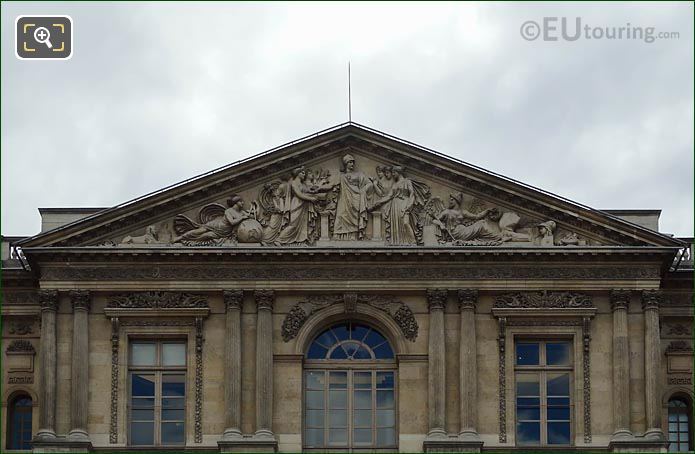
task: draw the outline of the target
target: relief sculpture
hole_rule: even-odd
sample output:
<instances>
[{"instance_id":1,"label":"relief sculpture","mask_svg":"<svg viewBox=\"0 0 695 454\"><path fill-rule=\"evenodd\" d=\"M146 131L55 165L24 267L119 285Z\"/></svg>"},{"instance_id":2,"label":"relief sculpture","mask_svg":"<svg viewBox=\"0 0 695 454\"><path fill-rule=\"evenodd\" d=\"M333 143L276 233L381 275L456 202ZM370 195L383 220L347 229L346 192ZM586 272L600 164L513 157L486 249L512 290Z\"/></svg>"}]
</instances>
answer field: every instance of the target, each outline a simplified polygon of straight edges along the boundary
<instances>
[{"instance_id":1,"label":"relief sculpture","mask_svg":"<svg viewBox=\"0 0 695 454\"><path fill-rule=\"evenodd\" d=\"M518 247L584 246L588 242L574 233L560 229L554 220L533 219L460 192L450 194L446 206L441 197L442 188L422 182L410 176L403 166L372 163L373 173L368 170L370 166L350 152L337 157L326 167L296 167L286 174L263 184L257 189L229 196L225 206L220 203L209 203L192 214L177 214L173 220L152 224L133 234L99 244L105 246L141 247L145 245L234 246L241 244L253 246L312 246L316 245L383 246L432 246L463 247L508 245ZM244 198L251 201L247 210ZM339 171L331 172L332 166L338 167Z\"/></svg>"}]
</instances>

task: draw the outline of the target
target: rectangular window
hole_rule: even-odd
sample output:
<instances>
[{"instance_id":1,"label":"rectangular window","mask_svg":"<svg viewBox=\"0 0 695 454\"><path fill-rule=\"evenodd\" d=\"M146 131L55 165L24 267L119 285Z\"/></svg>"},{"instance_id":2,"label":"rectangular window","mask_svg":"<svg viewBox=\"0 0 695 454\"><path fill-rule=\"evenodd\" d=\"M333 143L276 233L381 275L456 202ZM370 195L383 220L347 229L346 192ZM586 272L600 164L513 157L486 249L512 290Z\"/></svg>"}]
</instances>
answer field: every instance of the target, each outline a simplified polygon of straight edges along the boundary
<instances>
[{"instance_id":1,"label":"rectangular window","mask_svg":"<svg viewBox=\"0 0 695 454\"><path fill-rule=\"evenodd\" d=\"M129 445L134 446L180 446L185 444L186 362L186 342L178 340L154 341L138 340L130 343L129 366L129 390L130 397L128 413L129 419Z\"/></svg>"},{"instance_id":2,"label":"rectangular window","mask_svg":"<svg viewBox=\"0 0 695 454\"><path fill-rule=\"evenodd\" d=\"M516 409L516 443L521 446L565 446L571 444L571 401L572 349L570 340L536 341L516 341L515 350L515 387Z\"/></svg>"}]
</instances>

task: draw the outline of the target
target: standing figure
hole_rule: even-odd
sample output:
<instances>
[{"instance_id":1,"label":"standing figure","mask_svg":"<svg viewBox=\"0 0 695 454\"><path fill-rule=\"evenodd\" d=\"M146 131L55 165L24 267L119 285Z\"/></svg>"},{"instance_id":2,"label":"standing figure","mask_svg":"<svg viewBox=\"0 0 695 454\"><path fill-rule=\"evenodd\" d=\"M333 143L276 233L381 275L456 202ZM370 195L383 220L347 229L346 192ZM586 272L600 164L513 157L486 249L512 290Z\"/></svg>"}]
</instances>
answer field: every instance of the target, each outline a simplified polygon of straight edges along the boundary
<instances>
[{"instance_id":1,"label":"standing figure","mask_svg":"<svg viewBox=\"0 0 695 454\"><path fill-rule=\"evenodd\" d=\"M337 240L360 240L364 239L364 233L367 223L367 198L366 194L371 184L370 179L364 174L356 170L355 160L352 155L347 154L342 158L343 166L339 183L340 190L337 203L333 236Z\"/></svg>"},{"instance_id":2,"label":"standing figure","mask_svg":"<svg viewBox=\"0 0 695 454\"><path fill-rule=\"evenodd\" d=\"M388 208L386 221L388 238L392 245L411 245L417 242L414 229L414 223L411 215L411 211L415 202L415 193L412 181L404 176L404 169L400 166L395 166L392 168L393 174L393 185L387 198L390 204Z\"/></svg>"},{"instance_id":3,"label":"standing figure","mask_svg":"<svg viewBox=\"0 0 695 454\"><path fill-rule=\"evenodd\" d=\"M275 243L287 219L285 205L285 203L289 189L289 183L285 181L275 181L265 185L259 197L266 219L265 227L263 228L262 243L267 244L271 244Z\"/></svg>"},{"instance_id":4,"label":"standing figure","mask_svg":"<svg viewBox=\"0 0 695 454\"><path fill-rule=\"evenodd\" d=\"M276 239L276 243L285 245L291 244L314 243L316 234L316 223L318 216L313 203L319 199L319 194L311 190L306 184L307 172L303 166L292 170L292 177L287 191L285 205L286 223L280 232Z\"/></svg>"}]
</instances>

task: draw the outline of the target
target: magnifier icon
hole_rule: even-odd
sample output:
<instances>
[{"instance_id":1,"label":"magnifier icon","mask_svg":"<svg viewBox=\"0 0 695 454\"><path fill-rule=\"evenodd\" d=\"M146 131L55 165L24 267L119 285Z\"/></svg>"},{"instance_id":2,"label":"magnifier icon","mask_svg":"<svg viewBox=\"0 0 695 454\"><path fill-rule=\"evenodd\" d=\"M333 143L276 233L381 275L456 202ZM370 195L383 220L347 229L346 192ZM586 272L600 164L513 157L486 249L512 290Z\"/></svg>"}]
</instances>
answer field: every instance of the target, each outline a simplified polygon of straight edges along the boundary
<instances>
[{"instance_id":1,"label":"magnifier icon","mask_svg":"<svg viewBox=\"0 0 695 454\"><path fill-rule=\"evenodd\" d=\"M50 33L46 27L39 27L35 29L33 34L36 41L40 43L45 43L50 50L53 47L50 41Z\"/></svg>"}]
</instances>

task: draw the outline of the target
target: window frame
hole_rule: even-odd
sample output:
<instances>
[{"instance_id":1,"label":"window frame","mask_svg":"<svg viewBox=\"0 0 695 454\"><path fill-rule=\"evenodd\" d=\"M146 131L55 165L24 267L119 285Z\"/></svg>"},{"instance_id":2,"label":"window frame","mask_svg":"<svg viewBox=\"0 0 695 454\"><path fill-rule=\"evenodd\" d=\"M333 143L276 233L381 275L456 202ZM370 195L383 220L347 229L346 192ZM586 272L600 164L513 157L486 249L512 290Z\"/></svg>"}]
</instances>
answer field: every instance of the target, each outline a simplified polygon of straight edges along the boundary
<instances>
[{"instance_id":1,"label":"window frame","mask_svg":"<svg viewBox=\"0 0 695 454\"><path fill-rule=\"evenodd\" d=\"M669 397L667 404L666 437L668 443L667 452L693 452L693 425L692 400L688 396L684 396L680 394L674 394ZM680 429L681 419L682 414L687 418L686 430L687 429L688 438L685 442L680 440L680 434L683 433ZM677 432L670 431L671 419L671 409L681 409L675 412L678 420L674 422L677 424ZM678 449L683 444L687 443L688 447L688 451L682 451L679 449L673 451L671 449L672 442L676 444ZM672 401L679 401L685 404L683 407L673 407L670 405ZM674 433L679 435L678 440L671 441L671 434Z\"/></svg>"},{"instance_id":2,"label":"window frame","mask_svg":"<svg viewBox=\"0 0 695 454\"><path fill-rule=\"evenodd\" d=\"M382 330L369 323L358 320L349 320L336 322L317 331L307 346L307 352L315 339L328 329L344 323L354 323L363 325L377 332L385 338L394 354L394 358L384 359L356 359L352 360L338 359L308 359L305 352L303 359L302 382L302 418L301 422L302 450L308 452L353 451L379 452L383 451L392 452L398 449L399 443L399 429L398 368L396 358L396 354L390 339L384 335ZM344 445L329 445L329 437L330 425L329 418L330 372L347 372L347 384L345 389L347 393L347 439ZM355 396L354 377L356 372L371 372L371 406L372 418L371 423L372 441L370 445L356 445L354 439L354 417L355 407L354 402ZM324 376L323 424L324 436L324 442L322 446L307 446L307 439L307 406L307 394L308 388L307 377L309 372L322 372ZM377 395L378 389L376 383L378 372L389 372L393 374L393 388L386 388L393 391L393 403L394 421L393 425L394 435L394 445L377 446ZM339 341L330 348L336 348L343 341Z\"/></svg>"},{"instance_id":3,"label":"window frame","mask_svg":"<svg viewBox=\"0 0 695 454\"><path fill-rule=\"evenodd\" d=\"M562 448L574 446L575 429L574 425L576 421L574 417L575 407L574 389L575 383L575 344L573 335L553 335L543 336L515 335L512 354L514 372L513 377L512 397L514 404L514 436L516 446L526 448ZM568 392L569 403L568 407L569 413L569 444L548 444L548 423L553 421L562 422L567 420L548 420L548 396L547 392L548 376L557 373L567 373L569 377ZM539 390L539 420L534 420L519 419L517 395L518 375L538 376ZM566 343L570 349L568 365L547 365L547 344ZM518 428L518 422L539 422L539 429L540 438L538 444L519 443ZM517 365L517 346L521 344L539 344L538 364L532 365Z\"/></svg>"},{"instance_id":4,"label":"window frame","mask_svg":"<svg viewBox=\"0 0 695 454\"><path fill-rule=\"evenodd\" d=\"M189 364L188 351L188 338L179 336L171 337L162 336L156 337L139 336L128 339L127 359L128 363L127 372L127 390L126 409L127 423L126 427L127 433L127 446L137 448L158 448L165 447L180 448L185 447L187 442L188 384L188 368ZM152 419L153 429L152 434L153 444L134 444L132 434L132 423L141 421L133 419L132 411L136 409L133 404L133 397L132 387L134 374L153 376L154 388L153 421ZM172 397L183 401L183 420L162 420L162 399L171 397L162 395L164 379L166 375L183 375L184 391L184 397ZM155 344L155 360L153 365L134 365L133 356L133 348L134 344ZM162 443L162 426L163 422L183 423L183 441L179 443ZM163 352L165 344L173 344L182 345L184 349L184 365L163 365ZM149 422L149 420L142 420L142 422Z\"/></svg>"},{"instance_id":5,"label":"window frame","mask_svg":"<svg viewBox=\"0 0 695 454\"><path fill-rule=\"evenodd\" d=\"M5 445L7 450L25 450L29 451L32 449L31 440L33 437L33 422L34 417L33 410L35 403L33 398L27 391L17 391L8 399L7 412L7 424L6 441ZM26 427L28 424L29 432L29 439L27 447L14 448L10 446L15 440L14 434L16 427L14 422L14 418L17 413L17 408L16 403L21 399L29 399L31 405L19 407L23 409L20 414L23 414L22 422L19 427L19 443L21 447L25 444L23 436L26 431ZM26 416L26 415L28 415L28 422Z\"/></svg>"}]
</instances>

